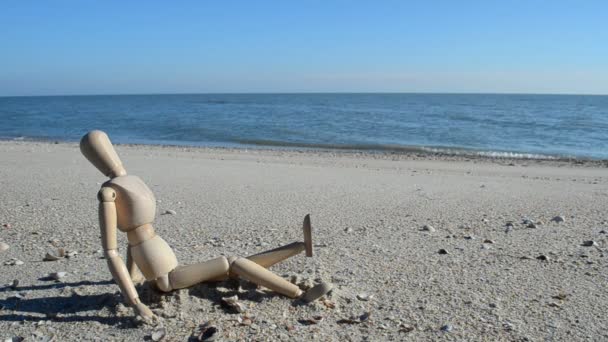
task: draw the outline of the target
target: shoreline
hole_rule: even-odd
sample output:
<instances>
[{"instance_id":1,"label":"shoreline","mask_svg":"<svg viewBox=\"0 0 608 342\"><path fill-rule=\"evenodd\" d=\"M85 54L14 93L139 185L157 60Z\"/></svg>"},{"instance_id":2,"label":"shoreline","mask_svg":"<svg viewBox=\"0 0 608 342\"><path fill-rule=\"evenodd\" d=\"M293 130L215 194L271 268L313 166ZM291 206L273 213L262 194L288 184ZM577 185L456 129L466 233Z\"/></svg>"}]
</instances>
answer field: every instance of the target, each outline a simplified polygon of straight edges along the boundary
<instances>
[{"instance_id":1,"label":"shoreline","mask_svg":"<svg viewBox=\"0 0 608 342\"><path fill-rule=\"evenodd\" d=\"M422 147L402 148L393 150L387 149L371 149L331 148L281 145L257 145L223 146L187 145L171 144L124 143L114 143L115 146L120 146L138 148L148 148L172 149L180 151L194 150L221 153L225 152L232 153L254 153L282 155L299 155L306 154L314 156L323 156L367 158L383 160L427 160L483 162L501 164L516 164L553 165L567 165L603 168L608 168L608 159L598 159L583 157L570 157L503 152L507 155L487 155L494 152L472 151L468 153L435 151L431 148ZM78 142L61 140L45 139L24 139L20 140L10 139L0 139L0 144L35 144L58 145L71 145L78 146ZM536 157L528 157L523 155L532 155Z\"/></svg>"}]
</instances>

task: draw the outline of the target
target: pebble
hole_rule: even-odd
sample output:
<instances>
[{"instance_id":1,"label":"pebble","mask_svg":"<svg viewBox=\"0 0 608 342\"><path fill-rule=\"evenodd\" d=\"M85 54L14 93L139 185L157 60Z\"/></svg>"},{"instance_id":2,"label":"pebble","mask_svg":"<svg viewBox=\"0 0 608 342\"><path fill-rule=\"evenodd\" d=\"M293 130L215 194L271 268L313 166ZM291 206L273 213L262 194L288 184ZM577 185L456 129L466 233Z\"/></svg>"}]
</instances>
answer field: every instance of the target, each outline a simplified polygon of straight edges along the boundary
<instances>
[{"instance_id":1,"label":"pebble","mask_svg":"<svg viewBox=\"0 0 608 342\"><path fill-rule=\"evenodd\" d=\"M598 246L598 245L595 241L591 240L586 240L588 241L583 241L582 246L589 247Z\"/></svg>"},{"instance_id":2,"label":"pebble","mask_svg":"<svg viewBox=\"0 0 608 342\"><path fill-rule=\"evenodd\" d=\"M423 231L426 231L431 232L431 233L436 231L434 227L430 225L424 225L422 228Z\"/></svg>"},{"instance_id":3,"label":"pebble","mask_svg":"<svg viewBox=\"0 0 608 342\"><path fill-rule=\"evenodd\" d=\"M492 244L496 243L494 241L489 239L485 239L483 242L483 243L488 244Z\"/></svg>"},{"instance_id":4,"label":"pebble","mask_svg":"<svg viewBox=\"0 0 608 342\"><path fill-rule=\"evenodd\" d=\"M176 211L172 210L167 210L163 213L166 214L171 215L175 215L177 214Z\"/></svg>"},{"instance_id":5,"label":"pebble","mask_svg":"<svg viewBox=\"0 0 608 342\"><path fill-rule=\"evenodd\" d=\"M66 256L66 252L64 248L58 248L58 256L60 257L64 257Z\"/></svg>"},{"instance_id":6,"label":"pebble","mask_svg":"<svg viewBox=\"0 0 608 342\"><path fill-rule=\"evenodd\" d=\"M372 295L365 293L364 293L357 294L356 298L362 301L368 301L373 298L373 295Z\"/></svg>"},{"instance_id":7,"label":"pebble","mask_svg":"<svg viewBox=\"0 0 608 342\"><path fill-rule=\"evenodd\" d=\"M320 298L331 291L333 289L333 285L331 283L323 282L319 284L310 289L302 296L302 300L306 303L310 303Z\"/></svg>"},{"instance_id":8,"label":"pebble","mask_svg":"<svg viewBox=\"0 0 608 342\"><path fill-rule=\"evenodd\" d=\"M447 250L443 249L439 249L438 254L443 255L444 255L448 254Z\"/></svg>"},{"instance_id":9,"label":"pebble","mask_svg":"<svg viewBox=\"0 0 608 342\"><path fill-rule=\"evenodd\" d=\"M528 228L537 228L537 225L534 223L532 222L528 224L527 227Z\"/></svg>"},{"instance_id":10,"label":"pebble","mask_svg":"<svg viewBox=\"0 0 608 342\"><path fill-rule=\"evenodd\" d=\"M222 304L227 307L235 311L235 312L242 313L246 311L246 307L242 303L238 302L238 297L239 296L235 295L230 297L225 297L221 299Z\"/></svg>"},{"instance_id":11,"label":"pebble","mask_svg":"<svg viewBox=\"0 0 608 342\"><path fill-rule=\"evenodd\" d=\"M53 279L58 281L65 277L67 274L67 272L53 272L55 273L50 273L48 276Z\"/></svg>"},{"instance_id":12,"label":"pebble","mask_svg":"<svg viewBox=\"0 0 608 342\"><path fill-rule=\"evenodd\" d=\"M11 284L10 286L12 289L16 289L18 286L20 282L18 279L14 279Z\"/></svg>"},{"instance_id":13,"label":"pebble","mask_svg":"<svg viewBox=\"0 0 608 342\"><path fill-rule=\"evenodd\" d=\"M598 234L606 234L608 233L604 230L602 230L598 232L600 233Z\"/></svg>"},{"instance_id":14,"label":"pebble","mask_svg":"<svg viewBox=\"0 0 608 342\"><path fill-rule=\"evenodd\" d=\"M473 240L476 238L473 236L464 236L464 239L467 240Z\"/></svg>"},{"instance_id":15,"label":"pebble","mask_svg":"<svg viewBox=\"0 0 608 342\"><path fill-rule=\"evenodd\" d=\"M166 332L165 328L161 327L161 328L155 330L151 335L151 336L152 341L156 341L154 342L160 341L165 337L166 333Z\"/></svg>"},{"instance_id":16,"label":"pebble","mask_svg":"<svg viewBox=\"0 0 608 342\"><path fill-rule=\"evenodd\" d=\"M25 264L24 263L24 262L20 260L13 258L9 260L5 262L4 261L4 265L13 266L17 265L17 266Z\"/></svg>"},{"instance_id":17,"label":"pebble","mask_svg":"<svg viewBox=\"0 0 608 342\"><path fill-rule=\"evenodd\" d=\"M350 233L354 230L352 228L348 227L343 230L347 233Z\"/></svg>"},{"instance_id":18,"label":"pebble","mask_svg":"<svg viewBox=\"0 0 608 342\"><path fill-rule=\"evenodd\" d=\"M545 255L540 255L536 257L536 259L544 261L548 261L550 259Z\"/></svg>"},{"instance_id":19,"label":"pebble","mask_svg":"<svg viewBox=\"0 0 608 342\"><path fill-rule=\"evenodd\" d=\"M551 221L559 223L564 222L565 222L565 218L562 216L555 216Z\"/></svg>"},{"instance_id":20,"label":"pebble","mask_svg":"<svg viewBox=\"0 0 608 342\"><path fill-rule=\"evenodd\" d=\"M55 256L47 252L44 258L43 257L43 261L56 261L60 259L60 257Z\"/></svg>"},{"instance_id":21,"label":"pebble","mask_svg":"<svg viewBox=\"0 0 608 342\"><path fill-rule=\"evenodd\" d=\"M453 330L453 326L449 324L447 324L441 327L441 331L446 332L451 332Z\"/></svg>"},{"instance_id":22,"label":"pebble","mask_svg":"<svg viewBox=\"0 0 608 342\"><path fill-rule=\"evenodd\" d=\"M7 243L3 242L0 242L0 252L3 252L9 249L10 247Z\"/></svg>"}]
</instances>

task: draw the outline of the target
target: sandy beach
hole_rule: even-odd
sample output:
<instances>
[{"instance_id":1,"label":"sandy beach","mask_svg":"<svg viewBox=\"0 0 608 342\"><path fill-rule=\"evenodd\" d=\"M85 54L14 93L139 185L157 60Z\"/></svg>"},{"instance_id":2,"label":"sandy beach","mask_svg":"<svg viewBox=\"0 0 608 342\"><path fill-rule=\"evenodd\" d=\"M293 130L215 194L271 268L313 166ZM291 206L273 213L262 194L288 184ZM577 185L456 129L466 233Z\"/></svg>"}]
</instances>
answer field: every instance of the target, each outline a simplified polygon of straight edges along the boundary
<instances>
[{"instance_id":1,"label":"sandy beach","mask_svg":"<svg viewBox=\"0 0 608 342\"><path fill-rule=\"evenodd\" d=\"M304 305L241 281L206 284L161 295L146 284L137 287L141 298L157 314L166 333L163 341L182 341L194 337L202 323L218 327L218 340L269 341L453 340L458 341L598 341L607 339L608 273L605 252L608 240L608 179L605 165L598 162L541 161L339 152L309 152L118 145L117 150L128 172L142 178L154 192L158 201L155 229L173 248L182 265L223 255L247 256L302 239L301 226L305 214L311 214L315 243L315 257L305 258L303 253L271 268L304 288L322 279L335 285L325 301ZM133 319L133 310L123 305L118 286L114 284L101 251L96 194L104 178L81 154L76 143L0 142L0 240L10 247L0 253L0 338L24 337L27 342L52 337L56 341L98 340L102 341L147 340L160 328L142 325ZM221 306L221 297L237 295L247 312L237 314ZM58 246L75 255L55 261L42 261L47 252L56 253ZM52 272L67 272L59 282L47 277ZM120 246L127 246L124 234L119 236ZM565 222L551 221L560 215Z\"/></svg>"}]
</instances>

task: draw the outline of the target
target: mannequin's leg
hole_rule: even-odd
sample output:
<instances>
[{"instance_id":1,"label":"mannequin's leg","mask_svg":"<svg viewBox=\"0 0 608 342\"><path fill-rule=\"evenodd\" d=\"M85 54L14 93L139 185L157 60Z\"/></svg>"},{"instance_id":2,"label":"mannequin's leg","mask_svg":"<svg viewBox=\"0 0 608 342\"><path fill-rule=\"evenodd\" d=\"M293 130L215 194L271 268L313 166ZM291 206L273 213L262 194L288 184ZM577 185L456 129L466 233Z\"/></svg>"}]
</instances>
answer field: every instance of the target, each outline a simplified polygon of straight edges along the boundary
<instances>
[{"instance_id":1,"label":"mannequin's leg","mask_svg":"<svg viewBox=\"0 0 608 342\"><path fill-rule=\"evenodd\" d=\"M173 289L177 289L189 287L199 283L220 278L225 278L229 270L229 265L228 260L224 257L219 257L205 262L204 262L178 267L169 273L168 276L162 277L157 279L157 284L160 289L164 291L169 291Z\"/></svg>"},{"instance_id":2,"label":"mannequin's leg","mask_svg":"<svg viewBox=\"0 0 608 342\"><path fill-rule=\"evenodd\" d=\"M250 260L266 268L268 268L275 264L288 258L298 254L305 250L305 244L302 242L296 242L271 250L247 257Z\"/></svg>"},{"instance_id":3,"label":"mannequin's leg","mask_svg":"<svg viewBox=\"0 0 608 342\"><path fill-rule=\"evenodd\" d=\"M258 264L246 258L236 258L230 265L230 273L234 274L255 284L263 286L283 295L293 298L301 296L302 292L299 287L293 284Z\"/></svg>"},{"instance_id":4,"label":"mannequin's leg","mask_svg":"<svg viewBox=\"0 0 608 342\"><path fill-rule=\"evenodd\" d=\"M247 257L250 260L262 266L267 268L277 263L300 253L305 250L308 257L312 257L312 229L310 221L310 215L306 215L303 224L304 242L296 242L271 250Z\"/></svg>"}]
</instances>

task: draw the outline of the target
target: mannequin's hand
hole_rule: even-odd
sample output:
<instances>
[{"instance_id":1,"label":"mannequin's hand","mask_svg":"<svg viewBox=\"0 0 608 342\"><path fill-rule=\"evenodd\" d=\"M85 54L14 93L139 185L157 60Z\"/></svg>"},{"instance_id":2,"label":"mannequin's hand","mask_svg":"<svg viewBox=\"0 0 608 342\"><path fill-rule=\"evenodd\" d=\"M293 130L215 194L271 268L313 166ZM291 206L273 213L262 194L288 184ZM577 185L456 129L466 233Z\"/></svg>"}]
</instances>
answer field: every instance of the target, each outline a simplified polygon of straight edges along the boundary
<instances>
[{"instance_id":1,"label":"mannequin's hand","mask_svg":"<svg viewBox=\"0 0 608 342\"><path fill-rule=\"evenodd\" d=\"M135 311L136 315L140 316L146 324L156 325L154 324L158 323L158 317L144 304L138 301L138 302L132 305Z\"/></svg>"}]
</instances>

